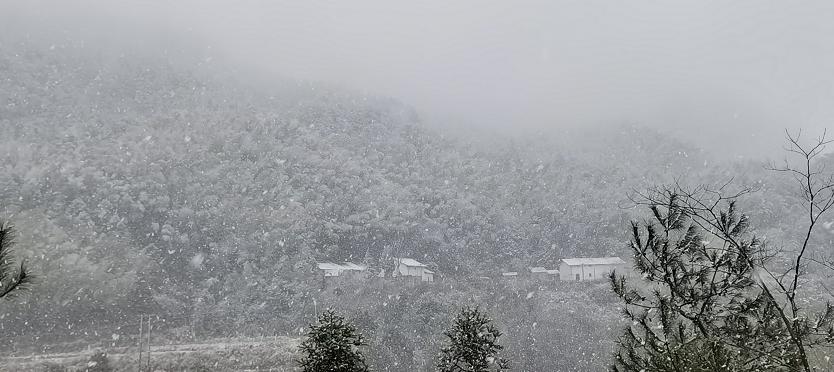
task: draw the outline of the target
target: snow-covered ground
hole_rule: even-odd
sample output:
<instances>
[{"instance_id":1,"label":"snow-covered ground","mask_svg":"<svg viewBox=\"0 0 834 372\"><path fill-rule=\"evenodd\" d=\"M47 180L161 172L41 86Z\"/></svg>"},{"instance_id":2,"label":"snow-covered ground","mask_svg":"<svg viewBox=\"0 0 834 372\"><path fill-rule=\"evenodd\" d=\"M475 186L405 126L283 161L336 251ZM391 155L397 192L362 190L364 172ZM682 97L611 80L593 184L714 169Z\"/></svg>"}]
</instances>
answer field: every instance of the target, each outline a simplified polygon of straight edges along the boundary
<instances>
[{"instance_id":1,"label":"snow-covered ground","mask_svg":"<svg viewBox=\"0 0 834 372\"><path fill-rule=\"evenodd\" d=\"M294 356L299 340L285 337L249 339L249 338L214 340L210 342L151 346L151 365L154 371L208 370L217 371L295 371ZM4 358L0 371L30 371L85 370L94 354L100 350L85 350L76 352L41 354L8 357ZM139 357L138 348L123 348L105 349L109 366L116 371L135 371L139 365ZM142 354L142 366L147 366L147 350Z\"/></svg>"}]
</instances>

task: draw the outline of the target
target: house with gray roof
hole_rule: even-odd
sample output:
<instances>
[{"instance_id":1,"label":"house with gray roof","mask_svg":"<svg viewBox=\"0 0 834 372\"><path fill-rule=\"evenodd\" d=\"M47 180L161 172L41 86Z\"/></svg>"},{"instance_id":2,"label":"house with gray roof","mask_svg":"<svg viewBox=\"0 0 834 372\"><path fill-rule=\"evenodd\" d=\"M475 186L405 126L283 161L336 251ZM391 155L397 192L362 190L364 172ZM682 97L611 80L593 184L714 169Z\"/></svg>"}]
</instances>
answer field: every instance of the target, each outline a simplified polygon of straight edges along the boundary
<instances>
[{"instance_id":1,"label":"house with gray roof","mask_svg":"<svg viewBox=\"0 0 834 372\"><path fill-rule=\"evenodd\" d=\"M434 272L428 269L428 266L413 259L409 258L400 258L395 261L396 267L392 275L396 277L410 278L424 282L433 282L433 276Z\"/></svg>"},{"instance_id":2,"label":"house with gray roof","mask_svg":"<svg viewBox=\"0 0 834 372\"><path fill-rule=\"evenodd\" d=\"M587 281L606 280L612 271L624 272L628 269L628 265L625 261L618 257L602 257L598 258L570 258L562 259L559 270L559 276L561 281Z\"/></svg>"},{"instance_id":3,"label":"house with gray roof","mask_svg":"<svg viewBox=\"0 0 834 372\"><path fill-rule=\"evenodd\" d=\"M530 267L529 272L531 277L537 279L549 280L551 279L555 280L559 275L559 270L555 269L548 269L544 267Z\"/></svg>"},{"instance_id":4,"label":"house with gray roof","mask_svg":"<svg viewBox=\"0 0 834 372\"><path fill-rule=\"evenodd\" d=\"M347 275L353 277L358 277L367 270L366 266L356 264L349 262L338 264L330 262L317 262L317 268L323 273L325 278L332 277L339 277Z\"/></svg>"}]
</instances>

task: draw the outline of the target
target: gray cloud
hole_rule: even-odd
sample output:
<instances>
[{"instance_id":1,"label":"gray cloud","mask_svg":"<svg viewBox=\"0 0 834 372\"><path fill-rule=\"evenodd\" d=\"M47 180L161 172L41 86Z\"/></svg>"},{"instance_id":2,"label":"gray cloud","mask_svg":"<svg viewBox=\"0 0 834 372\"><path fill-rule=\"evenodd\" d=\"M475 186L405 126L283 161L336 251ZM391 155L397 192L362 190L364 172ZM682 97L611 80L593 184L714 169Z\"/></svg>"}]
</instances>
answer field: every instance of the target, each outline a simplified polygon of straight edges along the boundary
<instances>
[{"instance_id":1,"label":"gray cloud","mask_svg":"<svg viewBox=\"0 0 834 372\"><path fill-rule=\"evenodd\" d=\"M32 1L2 5L0 31L58 38L84 38L115 47L176 48L171 39L184 40L196 51L215 56L257 76L283 76L329 82L395 97L413 105L435 124L449 125L448 117L507 133L523 133L589 125L625 122L653 126L690 139L700 146L729 155L757 155L780 151L781 128L802 128L819 133L834 117L834 5L830 2L689 1L685 2L629 1L456 1L399 2L370 0L345 2L237 1L136 1L113 2L97 1Z\"/></svg>"}]
</instances>

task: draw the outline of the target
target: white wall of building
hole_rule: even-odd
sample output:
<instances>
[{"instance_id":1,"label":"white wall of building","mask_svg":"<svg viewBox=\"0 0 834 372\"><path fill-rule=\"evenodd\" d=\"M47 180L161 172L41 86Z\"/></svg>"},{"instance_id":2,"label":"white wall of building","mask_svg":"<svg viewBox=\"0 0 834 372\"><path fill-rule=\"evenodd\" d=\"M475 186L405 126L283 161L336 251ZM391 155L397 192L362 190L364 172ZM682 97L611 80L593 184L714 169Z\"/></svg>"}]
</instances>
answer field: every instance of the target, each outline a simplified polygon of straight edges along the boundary
<instances>
[{"instance_id":1,"label":"white wall of building","mask_svg":"<svg viewBox=\"0 0 834 372\"><path fill-rule=\"evenodd\" d=\"M611 271L615 270L619 272L623 272L625 265L619 265L596 264L588 265L569 265L563 262L560 266L560 281L584 281L607 280Z\"/></svg>"}]
</instances>

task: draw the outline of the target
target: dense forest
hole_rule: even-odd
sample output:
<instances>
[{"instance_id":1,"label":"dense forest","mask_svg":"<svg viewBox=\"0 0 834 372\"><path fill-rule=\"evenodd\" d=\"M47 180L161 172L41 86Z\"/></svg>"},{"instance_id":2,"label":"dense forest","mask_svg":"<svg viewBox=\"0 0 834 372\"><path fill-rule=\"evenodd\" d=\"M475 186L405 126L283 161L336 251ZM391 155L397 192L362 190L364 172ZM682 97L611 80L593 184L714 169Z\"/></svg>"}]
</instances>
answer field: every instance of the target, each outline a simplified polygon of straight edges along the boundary
<instances>
[{"instance_id":1,"label":"dense forest","mask_svg":"<svg viewBox=\"0 0 834 372\"><path fill-rule=\"evenodd\" d=\"M581 370L606 363L619 317L616 300L603 283L553 291L534 283L469 282L474 278L537 266L553 267L564 257L628 256L628 221L638 216L628 198L631 192L655 184L674 182L747 185L758 190L741 201L759 234L775 244L791 244L800 207L787 180L753 160L723 159L657 131L629 124L530 137L465 139L425 125L414 110L394 100L316 84L284 80L268 84L236 84L233 71L221 75L205 60L190 64L136 54L93 59L78 44L41 47L13 41L0 47L0 211L17 226L17 247L39 279L30 294L2 304L0 322L5 342L17 345L132 334L127 328L139 314L152 314L170 329L188 328L194 337L297 333L312 319L314 300L345 309L369 335L371 345L389 345L370 357L376 371L429 361L440 347L434 339L459 304L474 300L487 306L507 332L508 347L523 356L528 370L561 369ZM401 255L427 262L442 280L429 287L347 285L333 290L308 279L315 275L315 261L351 261L378 267ZM565 350L566 323L585 337ZM812 250L830 243L831 232L816 235Z\"/></svg>"}]
</instances>

